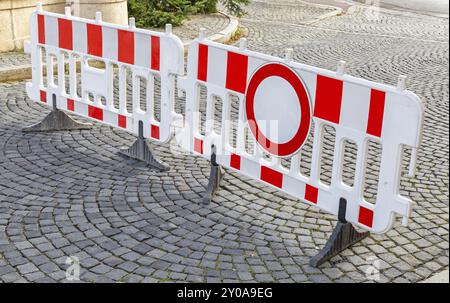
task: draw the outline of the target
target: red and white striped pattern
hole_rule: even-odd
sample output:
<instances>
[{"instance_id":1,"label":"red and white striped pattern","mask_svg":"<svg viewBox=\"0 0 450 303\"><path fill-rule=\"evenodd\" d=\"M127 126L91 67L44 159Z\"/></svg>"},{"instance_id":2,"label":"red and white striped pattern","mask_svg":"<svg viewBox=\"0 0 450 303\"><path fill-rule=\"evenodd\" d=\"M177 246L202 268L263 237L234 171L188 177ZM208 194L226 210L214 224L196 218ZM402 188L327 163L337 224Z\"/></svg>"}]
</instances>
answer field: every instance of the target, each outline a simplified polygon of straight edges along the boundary
<instances>
[{"instance_id":1,"label":"red and white striped pattern","mask_svg":"<svg viewBox=\"0 0 450 303\"><path fill-rule=\"evenodd\" d=\"M410 200L398 194L402 148L403 145L410 147L415 151L420 144L423 113L422 105L417 96L407 91L334 72L296 63L289 60L277 58L239 48L218 44L201 38L189 48L188 73L185 79L179 81L187 96L185 130L176 137L184 148L206 158L210 157L211 145L215 145L218 153L217 160L219 164L237 171L253 179L259 180L326 211L337 215L340 198L347 198L347 220L376 233L383 233L390 229L395 215L403 216L405 223L410 213ZM302 176L299 171L300 155L291 156L291 167L286 168L281 165L280 159L272 157L270 162L263 158L261 148L255 144L255 154L248 154L245 148L244 130L248 127L244 109L246 89L255 71L262 66L269 63L279 63L289 66L299 75L307 89L313 111L313 120L315 125L311 176ZM363 182L365 167L367 160L367 147L369 138L383 145L379 185L376 204L371 204L363 199ZM334 157L332 182L330 186L323 184L320 179L320 162L322 143L322 133L324 124L332 126L336 129L336 143ZM206 118L211 119L214 113L213 96L219 96L223 101L223 114L221 134L216 134L207 122L206 133L203 137L199 132L200 118L198 103L200 91L196 88L200 84L206 86L208 93ZM343 152L341 143L346 139L356 143L358 150L354 187L343 185L341 173ZM236 149L229 144L230 133L224 121L229 116L230 106L230 94L240 99L240 105ZM412 158L411 167L415 165Z\"/></svg>"},{"instance_id":2,"label":"red and white striped pattern","mask_svg":"<svg viewBox=\"0 0 450 303\"><path fill-rule=\"evenodd\" d=\"M172 122L180 118L174 112L174 94L170 90L176 74L182 74L184 66L184 49L181 40L170 32L162 33L138 29L132 25L125 27L102 22L100 17L95 20L91 20L70 16L70 9L63 15L46 12L39 9L30 18L31 42L26 46L31 55L34 67L32 83L26 86L31 99L49 104L53 94L57 94L57 107L137 134L139 120L144 122L144 136L156 141L167 142L173 135ZM155 97L147 95L147 111L142 111L139 106L139 92L136 86L138 82L137 77L144 79L148 86L154 85L154 77L161 77L161 121L156 120L153 112ZM51 81L44 82L42 72L41 49L45 49L47 54L47 69L48 79L53 77L53 67L50 59L55 56L58 69L58 84ZM119 65L120 108L113 108L113 65ZM127 109L126 86L125 66L131 70L133 82L133 109L131 113ZM66 93L64 86L64 54L69 57L70 73L70 91ZM75 56L81 59L81 96L76 95L76 67ZM105 70L89 66L85 61L89 59L104 61ZM94 95L94 101L88 99L89 94ZM101 97L106 100L106 105L100 102Z\"/></svg>"},{"instance_id":3,"label":"red and white striped pattern","mask_svg":"<svg viewBox=\"0 0 450 303\"><path fill-rule=\"evenodd\" d=\"M152 33L152 34L137 32L132 29L122 29L100 24L95 24L95 20L90 23L85 20L80 21L78 20L66 19L66 16L53 16L42 13L38 13L36 16L38 20L38 40L39 44L53 46L60 49L85 54L110 60L151 69L155 71L160 71L161 41L161 33Z\"/></svg>"},{"instance_id":4,"label":"red and white striped pattern","mask_svg":"<svg viewBox=\"0 0 450 303\"><path fill-rule=\"evenodd\" d=\"M385 91L380 90L356 83L348 82L333 75L314 74L298 69L297 71L308 86L310 95L312 97L314 110L314 117L380 138L382 135L385 105L387 96ZM197 80L206 84L218 86L237 94L245 94L247 85L255 71L267 61L255 56L244 54L235 49L220 48L211 46L205 43L198 43L198 65L191 67L197 70L191 72L197 75Z\"/></svg>"},{"instance_id":5,"label":"red and white striped pattern","mask_svg":"<svg viewBox=\"0 0 450 303\"><path fill-rule=\"evenodd\" d=\"M412 148L410 176L414 172L416 152L421 140L423 109L418 97L401 86L397 88L349 76L340 71L333 72L246 50L245 47L237 48L199 39L190 45L188 60L188 73L183 78L184 54L182 40L168 32L164 34L104 23L99 20L89 20L45 12L39 10L31 15L31 40L26 49L31 55L33 70L33 81L27 84L27 94L35 101L50 104L51 95L57 94L57 107L138 134L138 121L144 122L144 137L165 142L169 140L182 117L174 112L174 84L177 74L180 89L186 92L186 114L183 126L177 135L177 141L184 149L206 158L210 157L212 144L216 146L218 164L274 187L330 213L337 214L340 198L347 199L347 220L376 233L382 233L389 230L396 215L403 217L405 224L410 214L412 201L399 195L399 185L403 146ZM246 92L253 74L266 63L283 64L297 74L311 102L314 136L310 176L302 175L299 170L300 154L290 156L290 167L282 166L281 159L273 156L268 160L255 142L251 154L246 150L245 131L248 127L245 110ZM382 144L382 151L376 204L368 203L363 196L363 184L368 155L367 148L369 139ZM323 131L325 125L333 126L336 131L331 185L324 184L320 179L321 150L324 142ZM147 96L147 111L140 108L139 77L152 86L155 74L161 77L161 121L156 121L154 113L154 97ZM357 150L354 184L351 188L342 182L343 146L344 139L355 143ZM239 100L236 147L231 146L229 121L232 98ZM207 87L207 98L205 134L200 133L199 84ZM132 70L133 83L132 112L127 111L125 67ZM214 131L215 97L222 99L222 120L220 135ZM113 64L119 65L119 109L113 103ZM81 58L81 98L76 94L76 56ZM45 48L46 54L48 86L44 86L42 71L41 48ZM69 93L65 89L65 69L64 54L69 55ZM86 61L90 58L103 61L106 66L104 70L88 66ZM53 82L53 57L57 57L58 85ZM93 94L94 100L89 100L88 94ZM106 104L101 103L101 98L106 98Z\"/></svg>"}]
</instances>

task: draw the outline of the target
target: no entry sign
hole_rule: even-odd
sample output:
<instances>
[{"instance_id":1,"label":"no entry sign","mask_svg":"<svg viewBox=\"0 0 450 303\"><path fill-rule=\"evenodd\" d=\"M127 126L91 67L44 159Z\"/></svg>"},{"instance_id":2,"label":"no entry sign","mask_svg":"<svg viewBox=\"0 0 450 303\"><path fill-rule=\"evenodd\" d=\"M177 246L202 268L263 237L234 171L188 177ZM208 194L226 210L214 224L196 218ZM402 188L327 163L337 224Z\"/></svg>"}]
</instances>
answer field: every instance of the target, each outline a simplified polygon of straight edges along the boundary
<instances>
[{"instance_id":1,"label":"no entry sign","mask_svg":"<svg viewBox=\"0 0 450 303\"><path fill-rule=\"evenodd\" d=\"M248 87L245 101L247 121L250 129L259 145L270 154L279 157L287 157L296 153L304 144L308 136L311 123L311 107L309 97L301 78L291 68L279 63L269 63L259 68L251 78Z\"/></svg>"}]
</instances>

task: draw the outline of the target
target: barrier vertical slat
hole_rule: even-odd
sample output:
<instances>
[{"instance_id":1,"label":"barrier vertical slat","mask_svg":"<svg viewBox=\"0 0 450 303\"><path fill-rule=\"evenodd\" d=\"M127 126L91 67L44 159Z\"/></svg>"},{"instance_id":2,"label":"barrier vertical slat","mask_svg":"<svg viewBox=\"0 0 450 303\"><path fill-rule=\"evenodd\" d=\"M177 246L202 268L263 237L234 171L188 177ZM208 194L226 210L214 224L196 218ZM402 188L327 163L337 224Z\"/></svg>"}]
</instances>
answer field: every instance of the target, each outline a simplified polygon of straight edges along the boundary
<instances>
[{"instance_id":1,"label":"barrier vertical slat","mask_svg":"<svg viewBox=\"0 0 450 303\"><path fill-rule=\"evenodd\" d=\"M236 145L237 151L241 154L243 154L245 150L245 124L246 122L244 116L244 108L245 108L243 96L238 96L239 100L239 112L238 117L237 134L237 138ZM247 71L245 71L245 78L247 75ZM247 69L247 67L244 68Z\"/></svg>"},{"instance_id":2,"label":"barrier vertical slat","mask_svg":"<svg viewBox=\"0 0 450 303\"><path fill-rule=\"evenodd\" d=\"M355 170L354 183L353 187L355 192L358 199L362 201L363 197L363 192L364 182L366 167L365 165L366 161L366 157L368 149L368 141L363 137L355 141L358 149L357 154Z\"/></svg>"},{"instance_id":3,"label":"barrier vertical slat","mask_svg":"<svg viewBox=\"0 0 450 303\"><path fill-rule=\"evenodd\" d=\"M343 159L344 155L343 148L343 143L345 136L341 129L337 129L336 132L335 139L335 143L333 153L333 158L331 178L332 178L331 186L342 187L342 179L341 177L342 173Z\"/></svg>"},{"instance_id":4,"label":"barrier vertical slat","mask_svg":"<svg viewBox=\"0 0 450 303\"><path fill-rule=\"evenodd\" d=\"M384 168L390 166L393 159L398 160L394 162L401 164L402 156L402 152L400 144L385 144L382 149L381 156L379 176L377 192L377 196L375 204L376 207L380 207L379 203L382 199L386 199L389 195L398 195L398 190L393 187L397 187L400 183L401 165L396 166L393 171L388 171ZM379 218L378 224L382 223L381 220L388 220L388 218ZM363 224L369 227L373 227L371 225Z\"/></svg>"},{"instance_id":5,"label":"barrier vertical slat","mask_svg":"<svg viewBox=\"0 0 450 303\"><path fill-rule=\"evenodd\" d=\"M291 159L291 164L289 168L289 174L293 177L299 177L300 165L300 154L295 154Z\"/></svg>"},{"instance_id":6,"label":"barrier vertical slat","mask_svg":"<svg viewBox=\"0 0 450 303\"><path fill-rule=\"evenodd\" d=\"M86 62L85 58L81 57L80 60L80 70L81 84L80 88L81 94L81 99L84 103L88 104L90 100L89 99L88 92L84 89L83 84L83 74L85 73L86 67Z\"/></svg>"},{"instance_id":7,"label":"barrier vertical slat","mask_svg":"<svg viewBox=\"0 0 450 303\"><path fill-rule=\"evenodd\" d=\"M31 54L34 59L36 68L32 70L33 81L34 81L37 86L41 89L43 88L44 84L43 73L44 69L42 60L43 52L41 47L37 47L36 51L32 52L32 54Z\"/></svg>"},{"instance_id":8,"label":"barrier vertical slat","mask_svg":"<svg viewBox=\"0 0 450 303\"><path fill-rule=\"evenodd\" d=\"M154 98L154 83L155 83L153 74L150 74L148 79L147 86L147 100L146 98L147 106L146 104L147 109L147 113L151 118L151 123L154 123L155 119L154 110L154 106L153 106L155 101Z\"/></svg>"},{"instance_id":9,"label":"barrier vertical slat","mask_svg":"<svg viewBox=\"0 0 450 303\"><path fill-rule=\"evenodd\" d=\"M171 110L174 106L174 101L175 101L173 96L170 92L173 88L172 82L173 80L168 74L163 73L160 75L161 81L160 80L161 86L161 107L160 112L161 118L158 124L160 135L161 136L166 137L170 129L170 123L166 124L167 120L163 117L167 117L173 118L173 111ZM164 127L159 127L164 124Z\"/></svg>"},{"instance_id":10,"label":"barrier vertical slat","mask_svg":"<svg viewBox=\"0 0 450 303\"><path fill-rule=\"evenodd\" d=\"M114 107L114 96L113 87L114 89L113 80L114 74L113 67L111 62L106 62L105 65L105 74L106 76L107 88L106 103L106 108L108 111L112 111Z\"/></svg>"},{"instance_id":11,"label":"barrier vertical slat","mask_svg":"<svg viewBox=\"0 0 450 303\"><path fill-rule=\"evenodd\" d=\"M230 113L231 103L230 96L228 95L223 99L222 112L222 121L221 125L222 129L222 134L223 149L228 151L230 150L229 146L230 138L230 124L229 126L230 120Z\"/></svg>"},{"instance_id":12,"label":"barrier vertical slat","mask_svg":"<svg viewBox=\"0 0 450 303\"><path fill-rule=\"evenodd\" d=\"M123 65L119 65L119 112L121 115L125 115L128 113L127 110L127 71Z\"/></svg>"},{"instance_id":13,"label":"barrier vertical slat","mask_svg":"<svg viewBox=\"0 0 450 303\"><path fill-rule=\"evenodd\" d=\"M207 97L206 117L205 130L206 137L211 135L213 131L214 119L214 115L215 101L213 97L213 94L209 91L208 90Z\"/></svg>"},{"instance_id":14,"label":"barrier vertical slat","mask_svg":"<svg viewBox=\"0 0 450 303\"><path fill-rule=\"evenodd\" d=\"M133 70L132 75L132 113L138 112L140 109L140 97L139 99L140 91L140 82L135 72Z\"/></svg>"},{"instance_id":15,"label":"barrier vertical slat","mask_svg":"<svg viewBox=\"0 0 450 303\"><path fill-rule=\"evenodd\" d=\"M47 91L47 97L45 101L45 103L47 103L48 97L48 95L53 88L54 86L53 82L54 72L53 68L54 68L53 58L47 50L46 55L46 77L47 83L46 87Z\"/></svg>"},{"instance_id":16,"label":"barrier vertical slat","mask_svg":"<svg viewBox=\"0 0 450 303\"><path fill-rule=\"evenodd\" d=\"M75 99L76 94L77 96L77 92L76 71L76 62L75 58L73 54L69 54L69 88L70 94L69 94L72 99Z\"/></svg>"},{"instance_id":17,"label":"barrier vertical slat","mask_svg":"<svg viewBox=\"0 0 450 303\"><path fill-rule=\"evenodd\" d=\"M311 162L310 177L311 180L320 180L320 163L322 156L322 138L323 126L324 124L320 121L316 119L313 141L312 156Z\"/></svg>"},{"instance_id":18,"label":"barrier vertical slat","mask_svg":"<svg viewBox=\"0 0 450 303\"><path fill-rule=\"evenodd\" d=\"M272 156L274 155L269 155L269 160L267 161L269 166L273 167L275 169L280 170L281 168L281 158L277 157Z\"/></svg>"},{"instance_id":19,"label":"barrier vertical slat","mask_svg":"<svg viewBox=\"0 0 450 303\"><path fill-rule=\"evenodd\" d=\"M61 52L57 54L57 58L58 82L58 93L61 95L66 95L65 90L65 58L64 53Z\"/></svg>"}]
</instances>

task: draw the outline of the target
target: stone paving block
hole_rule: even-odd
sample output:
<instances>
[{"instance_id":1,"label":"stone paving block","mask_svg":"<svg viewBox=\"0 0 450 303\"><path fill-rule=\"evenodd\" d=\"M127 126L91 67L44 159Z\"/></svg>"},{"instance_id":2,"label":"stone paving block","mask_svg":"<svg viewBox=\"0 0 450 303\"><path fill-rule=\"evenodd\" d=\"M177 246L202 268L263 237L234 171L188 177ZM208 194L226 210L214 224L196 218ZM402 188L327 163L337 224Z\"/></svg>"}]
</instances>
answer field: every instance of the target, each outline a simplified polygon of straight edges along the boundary
<instances>
[{"instance_id":1,"label":"stone paving block","mask_svg":"<svg viewBox=\"0 0 450 303\"><path fill-rule=\"evenodd\" d=\"M35 265L31 263L26 263L28 264L21 265L17 267L18 271L22 274L26 274L38 271L38 269Z\"/></svg>"}]
</instances>

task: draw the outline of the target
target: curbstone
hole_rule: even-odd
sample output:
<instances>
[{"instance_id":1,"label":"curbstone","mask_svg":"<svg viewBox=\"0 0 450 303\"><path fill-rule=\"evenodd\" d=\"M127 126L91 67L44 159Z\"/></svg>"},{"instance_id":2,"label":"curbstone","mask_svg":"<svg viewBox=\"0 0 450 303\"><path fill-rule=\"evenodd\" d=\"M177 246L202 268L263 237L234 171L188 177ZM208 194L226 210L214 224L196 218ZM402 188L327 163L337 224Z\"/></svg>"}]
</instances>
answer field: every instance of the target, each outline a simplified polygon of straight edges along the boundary
<instances>
[{"instance_id":1,"label":"curbstone","mask_svg":"<svg viewBox=\"0 0 450 303\"><path fill-rule=\"evenodd\" d=\"M20 80L27 79L31 78L31 63L30 65L26 64L28 65L22 65L14 67L2 68L0 68L0 82L15 81Z\"/></svg>"},{"instance_id":2,"label":"curbstone","mask_svg":"<svg viewBox=\"0 0 450 303\"><path fill-rule=\"evenodd\" d=\"M328 13L324 14L323 14L311 20L304 22L305 25L311 25L318 22L323 20L329 18L341 15L341 14L346 13L343 11L345 10L340 7L330 4L315 3L306 1L300 1L301 3L313 6L320 8L330 9L334 10Z\"/></svg>"},{"instance_id":3,"label":"curbstone","mask_svg":"<svg viewBox=\"0 0 450 303\"><path fill-rule=\"evenodd\" d=\"M218 12L222 15L228 18L229 19L229 23L223 30L218 33L213 34L207 37L207 39L214 42L226 44L228 42L232 39L234 35L237 31L239 27L239 23L238 19L227 14L223 12ZM185 54L187 54L189 46L194 41L192 40L191 40L184 43L183 42Z\"/></svg>"}]
</instances>

